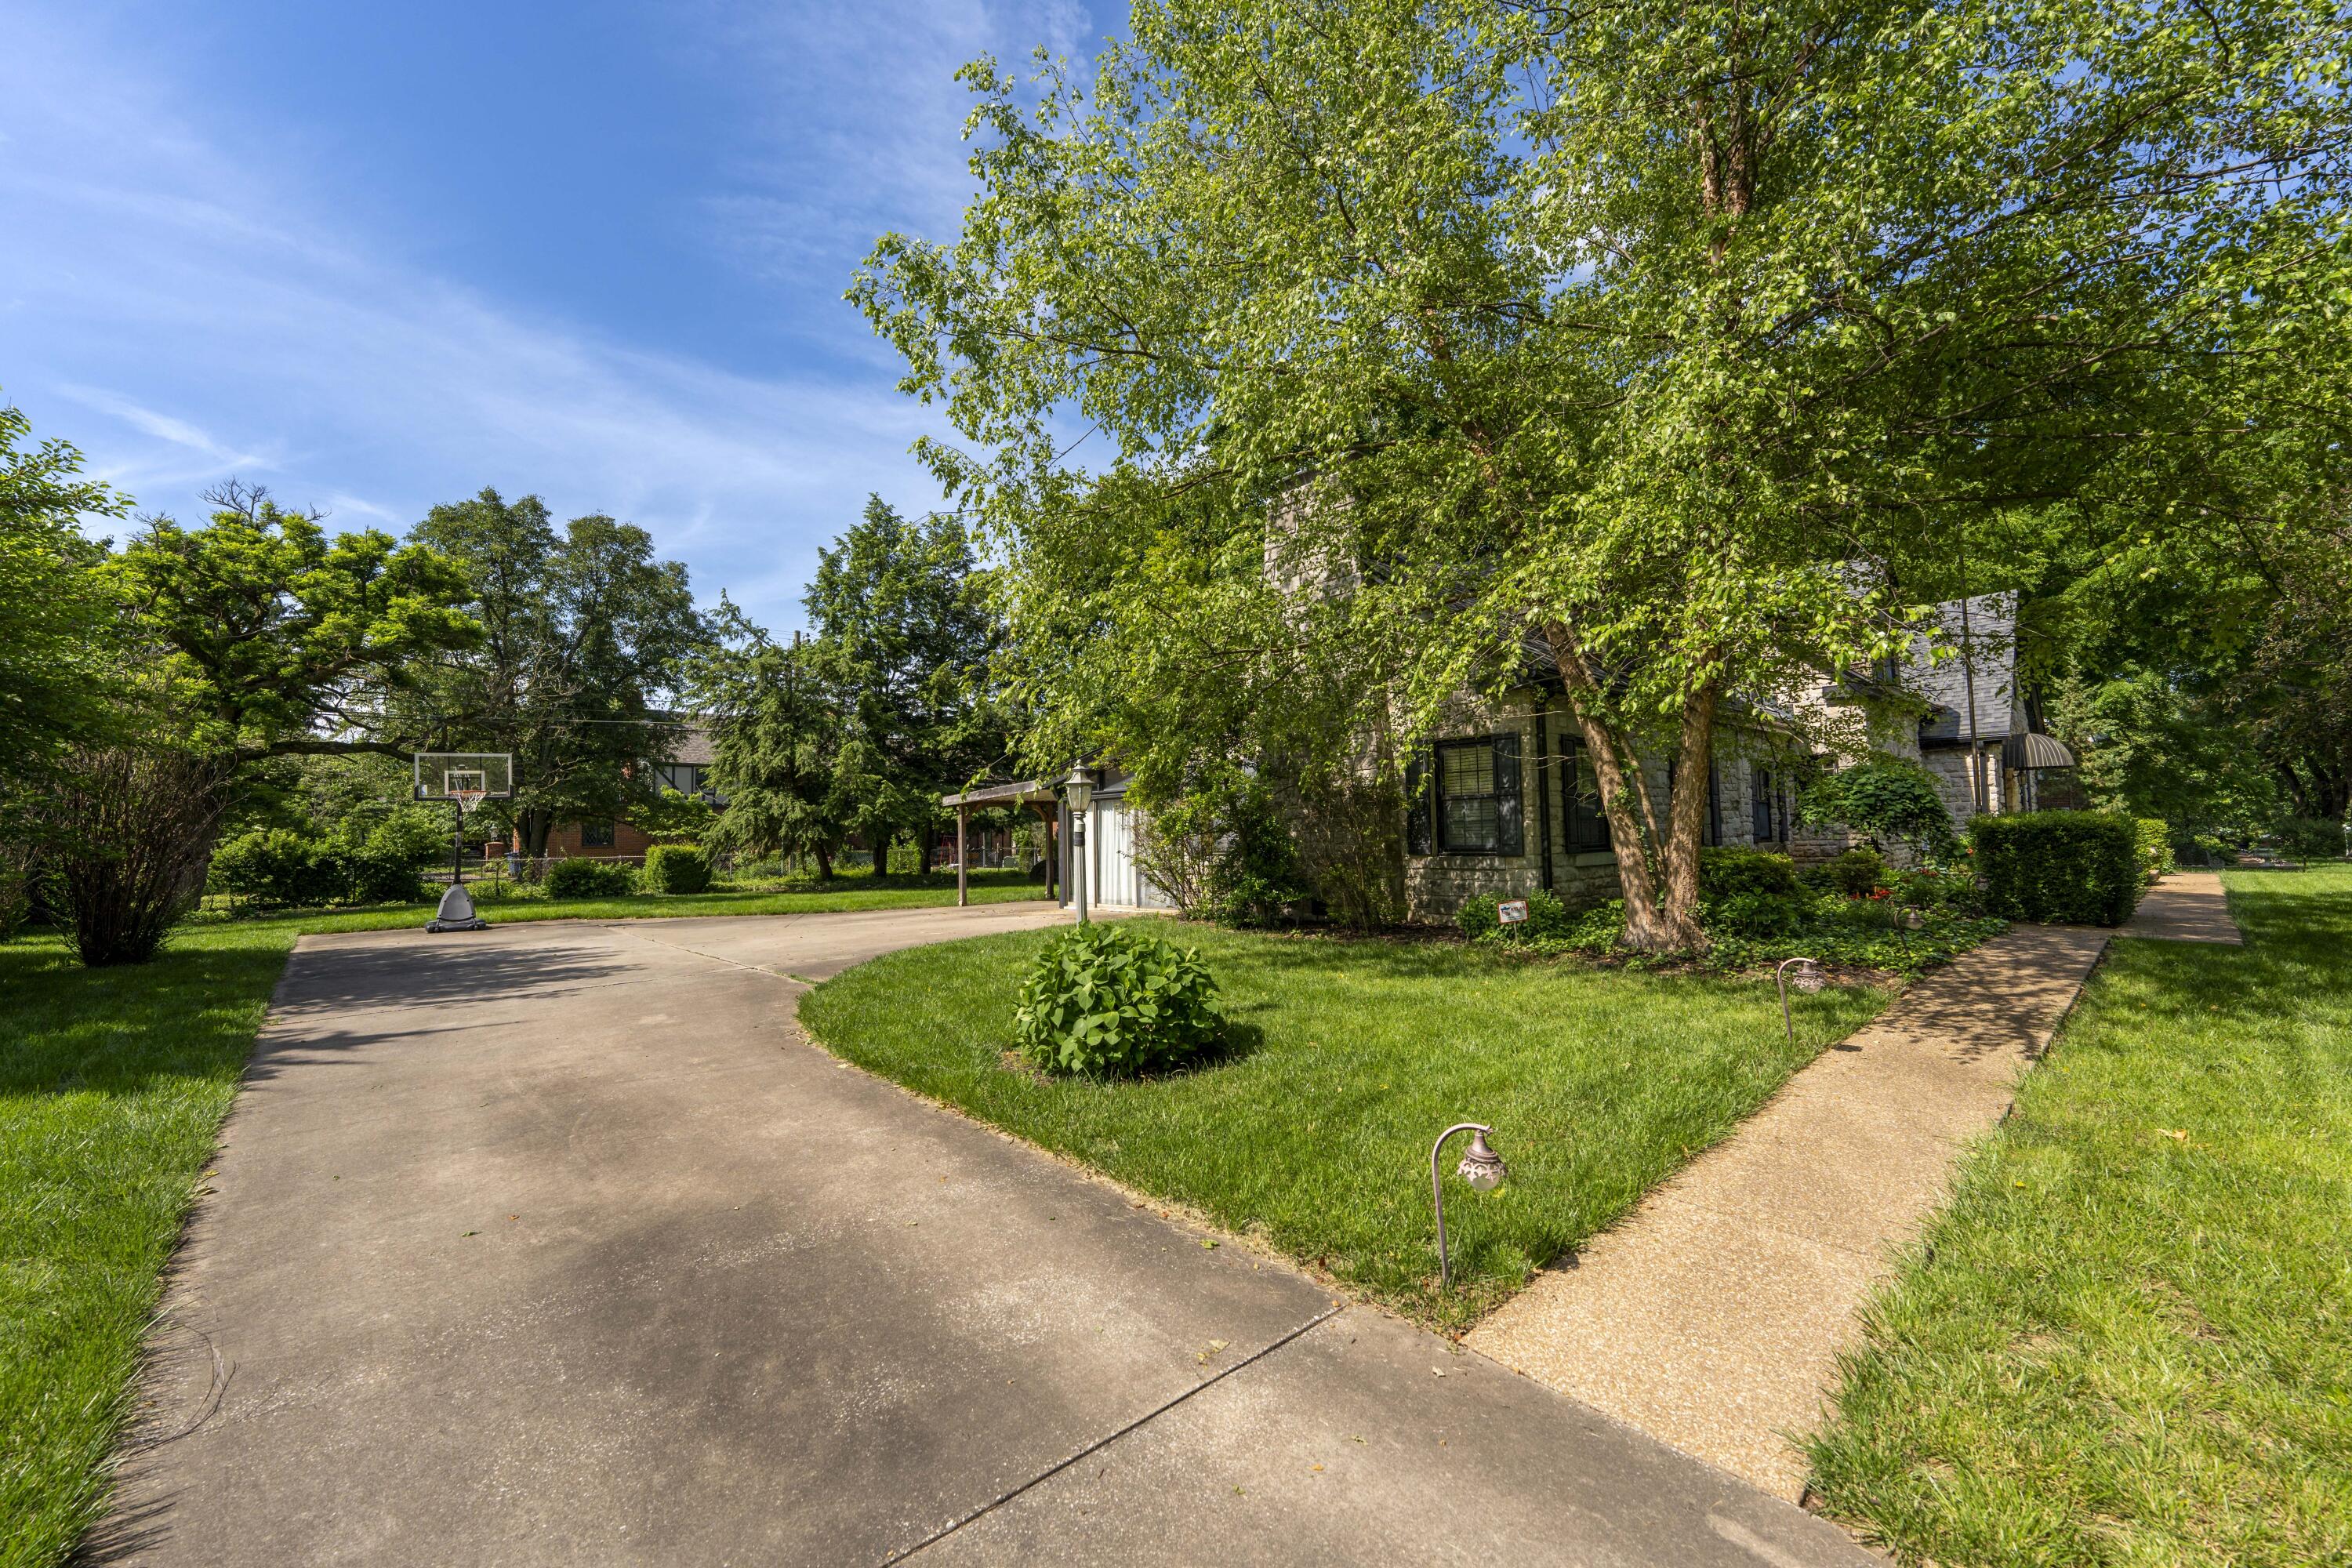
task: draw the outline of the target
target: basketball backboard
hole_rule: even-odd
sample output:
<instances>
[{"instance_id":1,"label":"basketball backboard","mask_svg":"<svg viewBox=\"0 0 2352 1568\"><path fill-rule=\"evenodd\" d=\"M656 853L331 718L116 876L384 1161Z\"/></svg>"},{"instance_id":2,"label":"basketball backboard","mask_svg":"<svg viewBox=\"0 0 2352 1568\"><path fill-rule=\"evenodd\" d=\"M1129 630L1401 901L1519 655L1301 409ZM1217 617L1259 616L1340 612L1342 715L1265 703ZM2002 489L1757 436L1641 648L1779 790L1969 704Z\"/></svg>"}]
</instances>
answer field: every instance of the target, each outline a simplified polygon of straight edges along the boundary
<instances>
[{"instance_id":1,"label":"basketball backboard","mask_svg":"<svg viewBox=\"0 0 2352 1568\"><path fill-rule=\"evenodd\" d=\"M419 801L456 802L468 810L484 799L506 799L514 795L511 753L415 753L413 799Z\"/></svg>"}]
</instances>

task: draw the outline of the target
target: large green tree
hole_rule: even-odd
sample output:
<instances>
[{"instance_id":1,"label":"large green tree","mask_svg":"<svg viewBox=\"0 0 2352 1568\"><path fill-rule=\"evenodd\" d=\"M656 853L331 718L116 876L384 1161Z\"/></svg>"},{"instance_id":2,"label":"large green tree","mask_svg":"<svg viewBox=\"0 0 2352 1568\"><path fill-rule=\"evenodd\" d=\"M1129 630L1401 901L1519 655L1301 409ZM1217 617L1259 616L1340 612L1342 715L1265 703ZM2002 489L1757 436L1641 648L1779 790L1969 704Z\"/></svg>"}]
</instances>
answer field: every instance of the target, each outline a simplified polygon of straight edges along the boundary
<instances>
[{"instance_id":1,"label":"large green tree","mask_svg":"<svg viewBox=\"0 0 2352 1568\"><path fill-rule=\"evenodd\" d=\"M115 656L119 616L98 568L106 548L81 532L79 519L120 517L128 509L126 497L82 475L80 454L68 444L52 439L32 446L30 422L14 406L0 405L0 811L11 791L41 775L66 746L100 728L119 672Z\"/></svg>"},{"instance_id":2,"label":"large green tree","mask_svg":"<svg viewBox=\"0 0 2352 1568\"><path fill-rule=\"evenodd\" d=\"M987 668L999 636L984 574L962 521L948 515L908 521L875 495L857 521L824 552L803 602L848 721L835 764L845 784L852 826L875 847L877 866L884 865L889 843L902 835L914 837L923 871L930 868L940 795L963 787L1004 759L1004 738L988 698Z\"/></svg>"},{"instance_id":3,"label":"large green tree","mask_svg":"<svg viewBox=\"0 0 2352 1568\"><path fill-rule=\"evenodd\" d=\"M2150 532L2197 526L2174 504L2210 489L2214 449L2306 418L2250 366L2343 360L2346 23L2326 0L2162 0L2095 8L2063 0L1805 0L1760 11L1744 0L1634 0L1581 8L1479 0L1145 0L1088 81L1046 68L1033 104L987 61L971 68L980 194L950 243L887 237L851 292L908 363L908 392L943 402L964 443L923 448L959 502L1003 532L1019 570L1036 520L1058 506L1148 506L1181 488L1215 487L1265 515L1269 573L1300 602L1338 600L1371 646L1393 649L1409 729L1531 635L1557 663L1613 829L1633 943L1696 944L1696 862L1717 720L1895 643L1915 595L1981 529L2005 519L2042 531L2128 516ZM1102 472L1073 479L1064 457L1075 430L1101 432ZM1642 762L1664 753L1681 786Z\"/></svg>"},{"instance_id":4,"label":"large green tree","mask_svg":"<svg viewBox=\"0 0 2352 1568\"><path fill-rule=\"evenodd\" d=\"M761 858L778 854L814 858L822 877L829 879L856 809L841 766L846 725L839 686L824 646L797 637L788 646L776 643L724 601L720 612L723 638L700 668L693 691L696 709L714 728L711 786L728 803L708 839L714 846Z\"/></svg>"},{"instance_id":5,"label":"large green tree","mask_svg":"<svg viewBox=\"0 0 2352 1568\"><path fill-rule=\"evenodd\" d=\"M165 516L149 520L109 565L148 672L161 682L178 742L244 765L274 757L373 752L399 755L423 737L397 732L389 721L426 658L470 646L478 630L464 610L465 579L450 560L422 542L403 542L376 529L329 534L320 513L283 509L265 489L232 482L207 494L215 508L205 523L188 528Z\"/></svg>"},{"instance_id":6,"label":"large green tree","mask_svg":"<svg viewBox=\"0 0 2352 1568\"><path fill-rule=\"evenodd\" d=\"M442 662L413 710L439 738L437 749L509 752L514 757L516 797L498 807L533 857L543 854L549 830L562 821L622 816L656 799L651 766L672 751L677 731L669 703L709 633L693 602L684 564L657 560L647 532L599 513L580 517L558 528L536 495L509 501L488 488L468 500L433 508L411 537L457 563L468 584L467 607L482 630L478 647Z\"/></svg>"}]
</instances>

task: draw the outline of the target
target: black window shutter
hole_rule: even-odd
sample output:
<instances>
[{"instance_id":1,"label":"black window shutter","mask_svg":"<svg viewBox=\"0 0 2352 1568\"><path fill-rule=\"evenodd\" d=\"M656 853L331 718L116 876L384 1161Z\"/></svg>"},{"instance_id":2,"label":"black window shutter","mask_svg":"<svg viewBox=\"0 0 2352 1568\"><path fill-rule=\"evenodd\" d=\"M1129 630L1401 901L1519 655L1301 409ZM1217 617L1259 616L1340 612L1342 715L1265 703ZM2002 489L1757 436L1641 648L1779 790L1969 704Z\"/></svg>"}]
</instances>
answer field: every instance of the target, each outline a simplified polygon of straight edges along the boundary
<instances>
[{"instance_id":1,"label":"black window shutter","mask_svg":"<svg viewBox=\"0 0 2352 1568\"><path fill-rule=\"evenodd\" d=\"M1417 755L1408 762L1405 776L1406 807L1406 847L1409 856L1427 856L1433 852L1433 819L1429 771L1422 756Z\"/></svg>"},{"instance_id":2,"label":"black window shutter","mask_svg":"<svg viewBox=\"0 0 2352 1568\"><path fill-rule=\"evenodd\" d=\"M1521 763L1521 739L1517 731L1507 731L1493 737L1495 786L1497 798L1497 841L1495 853L1507 858L1524 855L1524 819Z\"/></svg>"}]
</instances>

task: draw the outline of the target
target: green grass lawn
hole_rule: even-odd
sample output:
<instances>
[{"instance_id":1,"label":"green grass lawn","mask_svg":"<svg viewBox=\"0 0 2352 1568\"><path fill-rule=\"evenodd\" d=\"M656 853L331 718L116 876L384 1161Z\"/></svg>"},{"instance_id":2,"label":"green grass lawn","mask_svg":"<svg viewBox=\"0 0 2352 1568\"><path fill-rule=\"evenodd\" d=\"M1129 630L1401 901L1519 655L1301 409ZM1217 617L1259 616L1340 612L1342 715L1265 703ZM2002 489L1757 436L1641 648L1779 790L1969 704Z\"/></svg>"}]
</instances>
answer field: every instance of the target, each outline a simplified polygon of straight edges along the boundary
<instances>
[{"instance_id":1,"label":"green grass lawn","mask_svg":"<svg viewBox=\"0 0 2352 1568\"><path fill-rule=\"evenodd\" d=\"M1878 990L1834 991L1799 1000L1797 1047L1788 1047L1769 982L1606 972L1453 945L1253 935L1188 926L1165 933L1202 951L1242 1038L1239 1056L1195 1071L1139 1082L1048 1081L1005 1067L1017 988L1041 932L975 939L888 954L827 982L803 999L801 1021L836 1054L1157 1195L1192 1206L1428 1323L1464 1326L1525 1284L1532 1269L1586 1240L1693 1152L1723 1136L1802 1062L1873 1016L1886 999ZM1464 1119L1490 1122L1515 1179L1499 1193L1481 1197L1448 1176L1456 1290L1438 1295L1428 1173L1429 1144L1446 1125Z\"/></svg>"},{"instance_id":2,"label":"green grass lawn","mask_svg":"<svg viewBox=\"0 0 2352 1568\"><path fill-rule=\"evenodd\" d=\"M174 1243L296 930L281 923L199 931L175 938L164 956L145 967L83 971L52 938L0 945L0 1562L13 1565L60 1563L103 1502L109 1458L142 1332L156 1302L158 1273Z\"/></svg>"},{"instance_id":3,"label":"green grass lawn","mask_svg":"<svg viewBox=\"0 0 2352 1568\"><path fill-rule=\"evenodd\" d=\"M0 1565L59 1563L104 1505L108 1464L142 1333L157 1301L159 1274L175 1242L289 950L303 932L422 925L430 909L403 906L192 923L180 929L150 965L84 971L52 935L0 942ZM952 875L923 882L852 878L834 893L734 892L570 901L515 900L486 910L491 921L634 918L884 909L953 903ZM1043 889L1013 874L978 873L972 882L978 902L1043 897Z\"/></svg>"},{"instance_id":4,"label":"green grass lawn","mask_svg":"<svg viewBox=\"0 0 2352 1568\"><path fill-rule=\"evenodd\" d=\"M639 893L598 899L554 900L534 889L498 897L487 883L467 882L482 918L492 923L580 919L604 920L799 913L944 906L955 903L955 875L935 872L927 877L847 875L824 890L719 887L707 893L688 895ZM229 917L211 900L195 923L231 919L233 923L293 925L305 931L342 931L421 926L433 914L430 904L379 906L356 910L304 910ZM1012 870L972 872L968 894L974 904L1045 899L1045 886Z\"/></svg>"},{"instance_id":5,"label":"green grass lawn","mask_svg":"<svg viewBox=\"0 0 2352 1568\"><path fill-rule=\"evenodd\" d=\"M2246 949L2119 939L2002 1129L1967 1165L1955 1199L1870 1315L1867 1347L1849 1363L1839 1420L1811 1446L1816 1490L1830 1510L1914 1563L2303 1565L2352 1563L2352 867L2227 874Z\"/></svg>"}]
</instances>

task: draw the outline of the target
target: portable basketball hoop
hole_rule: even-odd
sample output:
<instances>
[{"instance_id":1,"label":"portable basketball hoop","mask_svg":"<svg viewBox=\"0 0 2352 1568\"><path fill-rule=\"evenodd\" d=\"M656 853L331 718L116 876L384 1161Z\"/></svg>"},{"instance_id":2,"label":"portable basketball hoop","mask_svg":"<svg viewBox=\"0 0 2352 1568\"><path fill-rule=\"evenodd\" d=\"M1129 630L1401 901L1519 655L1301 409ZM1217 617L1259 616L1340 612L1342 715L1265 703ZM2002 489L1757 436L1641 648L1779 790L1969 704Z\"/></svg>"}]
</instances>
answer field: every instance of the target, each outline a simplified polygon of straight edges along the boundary
<instances>
[{"instance_id":1,"label":"portable basketball hoop","mask_svg":"<svg viewBox=\"0 0 2352 1568\"><path fill-rule=\"evenodd\" d=\"M455 808L452 881L426 931L433 931L487 930L464 889L462 870L465 818L488 799L513 797L512 762L510 753L417 753L415 758L413 798L420 803L447 802Z\"/></svg>"}]
</instances>

